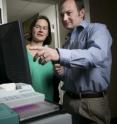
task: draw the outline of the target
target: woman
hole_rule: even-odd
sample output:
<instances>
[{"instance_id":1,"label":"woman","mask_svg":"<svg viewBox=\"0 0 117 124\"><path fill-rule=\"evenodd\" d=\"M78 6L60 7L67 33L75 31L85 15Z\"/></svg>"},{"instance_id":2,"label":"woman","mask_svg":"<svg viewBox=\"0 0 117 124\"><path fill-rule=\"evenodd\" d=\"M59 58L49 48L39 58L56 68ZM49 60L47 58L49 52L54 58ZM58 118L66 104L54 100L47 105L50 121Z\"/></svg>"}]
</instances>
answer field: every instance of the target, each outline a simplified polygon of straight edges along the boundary
<instances>
[{"instance_id":1,"label":"woman","mask_svg":"<svg viewBox=\"0 0 117 124\"><path fill-rule=\"evenodd\" d=\"M27 46L28 55L29 63L32 79L32 85L34 89L38 92L44 93L45 95L45 99L49 101L53 101L54 99L54 94L53 77L54 73L53 66L51 61L47 63L44 64L40 63L40 60L33 57L35 56L37 51L33 49L31 49L31 47L35 47L46 46L50 44L51 42L51 32L50 23L47 17L43 16L40 16L33 20L33 21L30 27L30 36L29 41L30 41L28 45Z\"/></svg>"}]
</instances>

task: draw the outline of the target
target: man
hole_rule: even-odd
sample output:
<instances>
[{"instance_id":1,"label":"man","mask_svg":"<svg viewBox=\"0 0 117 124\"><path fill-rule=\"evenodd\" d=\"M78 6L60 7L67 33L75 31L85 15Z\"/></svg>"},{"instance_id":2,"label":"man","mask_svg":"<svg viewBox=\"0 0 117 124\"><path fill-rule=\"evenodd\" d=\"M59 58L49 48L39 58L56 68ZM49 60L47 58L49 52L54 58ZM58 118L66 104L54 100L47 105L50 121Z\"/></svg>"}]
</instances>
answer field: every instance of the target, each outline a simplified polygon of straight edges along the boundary
<instances>
[{"instance_id":1,"label":"man","mask_svg":"<svg viewBox=\"0 0 117 124\"><path fill-rule=\"evenodd\" d=\"M67 35L67 39L64 45L64 48L53 49L49 48L32 48L36 50L37 50L39 58L47 62L51 60L54 62L58 62L61 64L55 64L55 69L61 79L63 79L64 83L63 90L65 90L65 92L63 100L63 105L65 109L73 115L73 122L75 119L75 123L82 124L109 124L110 122L110 111L108 103L108 100L106 92L110 81L111 65L112 61L111 56L111 51L112 39L110 34L107 28L104 24L94 23L90 23L85 20L84 21L85 13L83 1L84 0L61 0L60 5L60 11L62 22L65 28L67 28L71 32Z\"/></svg>"}]
</instances>

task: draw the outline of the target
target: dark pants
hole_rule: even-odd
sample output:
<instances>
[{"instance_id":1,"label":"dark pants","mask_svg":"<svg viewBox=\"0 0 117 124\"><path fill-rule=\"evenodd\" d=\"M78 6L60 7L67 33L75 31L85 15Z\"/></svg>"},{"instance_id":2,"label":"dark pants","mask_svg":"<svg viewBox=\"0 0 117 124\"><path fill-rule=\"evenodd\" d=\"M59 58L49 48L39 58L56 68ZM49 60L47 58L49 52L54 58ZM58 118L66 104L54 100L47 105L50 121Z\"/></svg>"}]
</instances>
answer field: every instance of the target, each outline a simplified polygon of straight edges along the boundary
<instances>
[{"instance_id":1,"label":"dark pants","mask_svg":"<svg viewBox=\"0 0 117 124\"><path fill-rule=\"evenodd\" d=\"M108 103L108 99L106 95L102 96L104 97L94 98L86 98L76 99L72 98L67 94L65 92L63 99L63 106L68 112L72 114L73 124L110 124L110 120L111 116L110 115L110 111Z\"/></svg>"},{"instance_id":2,"label":"dark pants","mask_svg":"<svg viewBox=\"0 0 117 124\"><path fill-rule=\"evenodd\" d=\"M82 116L76 114L72 114L72 124L93 124L93 121L90 120Z\"/></svg>"}]
</instances>

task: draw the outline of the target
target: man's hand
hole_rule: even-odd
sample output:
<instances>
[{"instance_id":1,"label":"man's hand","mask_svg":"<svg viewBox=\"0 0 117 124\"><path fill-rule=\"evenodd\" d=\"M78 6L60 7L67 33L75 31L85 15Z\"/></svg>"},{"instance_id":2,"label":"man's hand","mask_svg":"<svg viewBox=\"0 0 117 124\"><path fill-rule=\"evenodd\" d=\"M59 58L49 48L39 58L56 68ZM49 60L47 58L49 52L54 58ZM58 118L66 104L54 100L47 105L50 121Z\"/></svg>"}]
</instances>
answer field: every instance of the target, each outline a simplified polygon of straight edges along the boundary
<instances>
[{"instance_id":1,"label":"man's hand","mask_svg":"<svg viewBox=\"0 0 117 124\"><path fill-rule=\"evenodd\" d=\"M36 60L38 58L42 60L40 61L45 61L46 62L51 61L55 62L59 60L59 55L56 49L54 49L47 47L31 47L28 49L32 50L36 50Z\"/></svg>"},{"instance_id":2,"label":"man's hand","mask_svg":"<svg viewBox=\"0 0 117 124\"><path fill-rule=\"evenodd\" d=\"M57 74L62 75L64 74L64 67L59 64L55 64L54 67Z\"/></svg>"}]
</instances>

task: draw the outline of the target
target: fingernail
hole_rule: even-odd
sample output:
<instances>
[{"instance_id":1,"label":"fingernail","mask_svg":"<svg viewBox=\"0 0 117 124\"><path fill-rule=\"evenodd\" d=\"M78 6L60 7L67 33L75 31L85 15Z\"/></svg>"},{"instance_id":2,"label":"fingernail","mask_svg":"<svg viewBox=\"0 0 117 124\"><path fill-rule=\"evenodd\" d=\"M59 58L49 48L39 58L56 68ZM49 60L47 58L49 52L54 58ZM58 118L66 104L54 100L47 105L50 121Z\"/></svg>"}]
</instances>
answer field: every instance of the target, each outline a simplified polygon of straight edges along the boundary
<instances>
[{"instance_id":1,"label":"fingernail","mask_svg":"<svg viewBox=\"0 0 117 124\"><path fill-rule=\"evenodd\" d=\"M43 65L47 63L46 62L45 60L40 58L39 61L38 59L39 64Z\"/></svg>"},{"instance_id":2,"label":"fingernail","mask_svg":"<svg viewBox=\"0 0 117 124\"><path fill-rule=\"evenodd\" d=\"M37 52L33 58L34 63L37 59L38 57L38 56Z\"/></svg>"}]
</instances>

